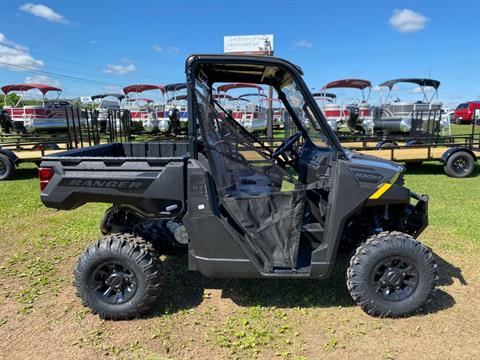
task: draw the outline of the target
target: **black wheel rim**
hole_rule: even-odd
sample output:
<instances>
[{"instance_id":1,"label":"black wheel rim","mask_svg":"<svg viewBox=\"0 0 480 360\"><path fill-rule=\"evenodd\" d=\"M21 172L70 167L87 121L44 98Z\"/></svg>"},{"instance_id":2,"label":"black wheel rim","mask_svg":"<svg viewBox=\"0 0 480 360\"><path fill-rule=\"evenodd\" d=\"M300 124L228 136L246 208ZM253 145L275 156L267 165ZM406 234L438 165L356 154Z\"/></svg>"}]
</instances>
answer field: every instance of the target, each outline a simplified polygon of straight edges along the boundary
<instances>
[{"instance_id":1,"label":"black wheel rim","mask_svg":"<svg viewBox=\"0 0 480 360\"><path fill-rule=\"evenodd\" d=\"M374 269L372 280L372 284L377 294L386 300L395 302L404 300L413 294L418 285L419 279L418 269L407 259L399 257L391 257L380 262Z\"/></svg>"},{"instance_id":2,"label":"black wheel rim","mask_svg":"<svg viewBox=\"0 0 480 360\"><path fill-rule=\"evenodd\" d=\"M0 160L0 177L4 176L6 174L7 170L7 166L3 160L1 158Z\"/></svg>"},{"instance_id":3,"label":"black wheel rim","mask_svg":"<svg viewBox=\"0 0 480 360\"><path fill-rule=\"evenodd\" d=\"M467 158L462 156L457 158L456 158L453 163L453 167L454 171L458 174L463 174L467 171L469 166L469 162Z\"/></svg>"},{"instance_id":4,"label":"black wheel rim","mask_svg":"<svg viewBox=\"0 0 480 360\"><path fill-rule=\"evenodd\" d=\"M121 304L127 302L133 298L137 289L137 278L132 270L123 264L116 262L109 262L103 264L97 268L93 274L93 287L96 294L101 300L111 304Z\"/></svg>"}]
</instances>

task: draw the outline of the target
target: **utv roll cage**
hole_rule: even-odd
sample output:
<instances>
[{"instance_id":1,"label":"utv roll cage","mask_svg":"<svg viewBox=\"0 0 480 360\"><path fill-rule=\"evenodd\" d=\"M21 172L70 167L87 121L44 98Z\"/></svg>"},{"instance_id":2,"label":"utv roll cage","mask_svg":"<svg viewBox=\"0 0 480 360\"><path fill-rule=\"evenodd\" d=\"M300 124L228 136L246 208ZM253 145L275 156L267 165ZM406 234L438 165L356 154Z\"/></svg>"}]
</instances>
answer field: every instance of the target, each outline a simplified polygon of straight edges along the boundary
<instances>
[{"instance_id":1,"label":"utv roll cage","mask_svg":"<svg viewBox=\"0 0 480 360\"><path fill-rule=\"evenodd\" d=\"M186 61L186 73L188 93L188 105L190 109L195 109L194 97L196 81L204 79L208 82L206 84L212 91L214 83L239 83L262 84L271 86L278 92L278 97L282 102L295 124L305 137L309 135L281 89L281 85L293 81L299 84L299 89L313 114L314 120L325 135L338 157L348 159L338 139L328 124L316 101L310 92L302 77L303 73L301 68L283 59L272 57L248 55L191 55ZM188 125L189 153L193 158L198 159L198 127L195 111L189 111Z\"/></svg>"}]
</instances>

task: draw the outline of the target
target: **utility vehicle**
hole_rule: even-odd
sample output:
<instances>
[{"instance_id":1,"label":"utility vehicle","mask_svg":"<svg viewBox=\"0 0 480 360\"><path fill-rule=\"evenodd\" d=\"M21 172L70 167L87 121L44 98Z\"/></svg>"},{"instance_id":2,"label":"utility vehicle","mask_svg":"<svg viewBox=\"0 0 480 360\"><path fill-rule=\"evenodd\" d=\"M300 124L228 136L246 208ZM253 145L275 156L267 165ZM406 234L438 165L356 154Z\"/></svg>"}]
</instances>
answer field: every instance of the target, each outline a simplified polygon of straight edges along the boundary
<instances>
[{"instance_id":1,"label":"utility vehicle","mask_svg":"<svg viewBox=\"0 0 480 360\"><path fill-rule=\"evenodd\" d=\"M367 313L378 316L405 316L418 310L431 295L437 280L437 266L432 252L416 239L427 225L428 196L413 193L403 185L404 168L394 163L343 149L302 78L302 70L289 62L275 57L228 55L191 55L185 63L189 107L188 136L186 142L132 143L100 145L45 157L40 167L41 199L46 206L58 209L72 209L89 202L113 203L101 222L102 238L87 248L78 261L74 272L77 294L85 305L105 319L126 319L138 316L149 310L161 294L161 254L188 253L188 269L210 277L324 279L332 274L340 248L354 250L346 276L347 286L353 298ZM221 105L213 98L215 85L240 82L273 86L297 130L273 150L246 130L225 111L220 115ZM308 129L303 119L310 122Z\"/></svg>"},{"instance_id":2,"label":"utility vehicle","mask_svg":"<svg viewBox=\"0 0 480 360\"><path fill-rule=\"evenodd\" d=\"M473 123L474 119L475 110L480 108L480 101L469 101L471 102L462 103L458 105L454 112L452 119L454 123L460 124L464 124Z\"/></svg>"}]
</instances>

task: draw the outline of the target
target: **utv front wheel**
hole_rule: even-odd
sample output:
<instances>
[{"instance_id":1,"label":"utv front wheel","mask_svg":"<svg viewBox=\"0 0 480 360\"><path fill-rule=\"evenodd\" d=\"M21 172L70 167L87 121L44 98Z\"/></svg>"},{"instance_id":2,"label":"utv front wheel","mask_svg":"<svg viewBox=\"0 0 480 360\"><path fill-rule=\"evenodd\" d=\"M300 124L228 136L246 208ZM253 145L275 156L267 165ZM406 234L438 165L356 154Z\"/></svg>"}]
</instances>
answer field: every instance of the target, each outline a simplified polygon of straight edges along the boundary
<instances>
[{"instance_id":1,"label":"utv front wheel","mask_svg":"<svg viewBox=\"0 0 480 360\"><path fill-rule=\"evenodd\" d=\"M384 317L401 317L411 314L421 307L430 296L436 284L437 278L437 266L431 251L411 236L400 232L385 232L372 237L359 247L350 261L350 266L347 272L347 286L353 299L370 315Z\"/></svg>"},{"instance_id":2,"label":"utv front wheel","mask_svg":"<svg viewBox=\"0 0 480 360\"><path fill-rule=\"evenodd\" d=\"M145 313L151 308L157 297L160 284L159 275L159 260L152 246L142 238L127 234L111 234L105 236L94 244L87 248L78 261L74 273L75 278L74 283L77 295L81 298L83 304L104 319L118 320L129 319L140 316Z\"/></svg>"}]
</instances>

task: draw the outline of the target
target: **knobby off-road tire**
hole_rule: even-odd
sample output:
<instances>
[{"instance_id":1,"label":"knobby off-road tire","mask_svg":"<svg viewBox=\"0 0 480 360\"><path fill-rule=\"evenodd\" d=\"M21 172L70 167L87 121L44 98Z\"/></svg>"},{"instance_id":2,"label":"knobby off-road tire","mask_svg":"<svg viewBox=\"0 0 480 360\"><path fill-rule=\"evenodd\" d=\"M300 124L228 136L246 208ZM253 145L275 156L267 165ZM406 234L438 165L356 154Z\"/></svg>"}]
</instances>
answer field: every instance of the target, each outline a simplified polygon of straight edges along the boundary
<instances>
[{"instance_id":1,"label":"knobby off-road tire","mask_svg":"<svg viewBox=\"0 0 480 360\"><path fill-rule=\"evenodd\" d=\"M108 234L86 249L78 260L74 273L74 282L77 296L81 298L83 305L89 307L93 313L98 314L101 318L113 320L122 320L135 318L146 313L152 306L159 295L160 281L160 261L152 245L140 237L129 234L117 234Z\"/></svg>"},{"instance_id":2,"label":"knobby off-road tire","mask_svg":"<svg viewBox=\"0 0 480 360\"><path fill-rule=\"evenodd\" d=\"M357 304L368 314L381 317L402 317L410 315L420 308L430 297L438 279L437 265L431 251L426 247L409 235L399 232L384 232L369 238L364 244L357 248L356 252L350 261L350 265L347 271L347 286L351 295Z\"/></svg>"},{"instance_id":3,"label":"knobby off-road tire","mask_svg":"<svg viewBox=\"0 0 480 360\"><path fill-rule=\"evenodd\" d=\"M12 179L14 177L15 169L15 165L9 157L4 154L0 154L0 181Z\"/></svg>"},{"instance_id":4,"label":"knobby off-road tire","mask_svg":"<svg viewBox=\"0 0 480 360\"><path fill-rule=\"evenodd\" d=\"M472 175L475 169L475 161L473 156L469 153L465 151L458 151L451 155L444 166L444 170L447 175L451 177L458 178L463 178L468 177Z\"/></svg>"}]
</instances>

